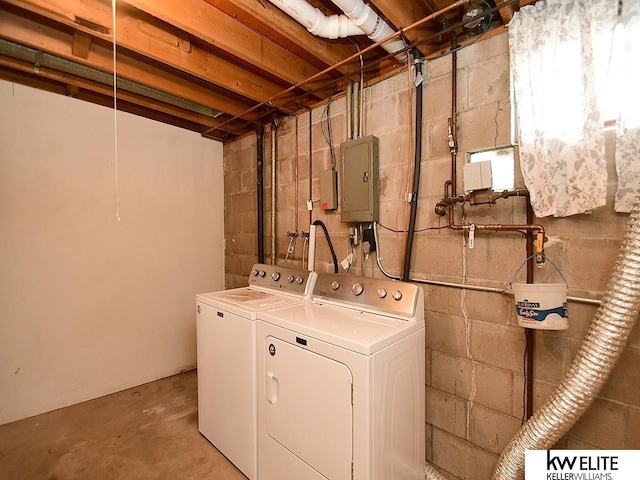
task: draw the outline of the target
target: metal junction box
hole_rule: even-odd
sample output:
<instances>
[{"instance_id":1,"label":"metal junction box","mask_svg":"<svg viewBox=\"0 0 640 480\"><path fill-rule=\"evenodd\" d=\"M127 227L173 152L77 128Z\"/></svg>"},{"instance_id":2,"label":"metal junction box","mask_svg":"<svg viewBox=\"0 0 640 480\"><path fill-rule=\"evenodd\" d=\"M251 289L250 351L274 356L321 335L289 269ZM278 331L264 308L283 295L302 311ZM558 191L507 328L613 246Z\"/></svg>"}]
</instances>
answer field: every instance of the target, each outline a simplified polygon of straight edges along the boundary
<instances>
[{"instance_id":1,"label":"metal junction box","mask_svg":"<svg viewBox=\"0 0 640 480\"><path fill-rule=\"evenodd\" d=\"M379 151L379 139L371 135L365 137L349 140L341 144L341 221L347 223L374 222L379 220L379 196L378 187Z\"/></svg>"}]
</instances>

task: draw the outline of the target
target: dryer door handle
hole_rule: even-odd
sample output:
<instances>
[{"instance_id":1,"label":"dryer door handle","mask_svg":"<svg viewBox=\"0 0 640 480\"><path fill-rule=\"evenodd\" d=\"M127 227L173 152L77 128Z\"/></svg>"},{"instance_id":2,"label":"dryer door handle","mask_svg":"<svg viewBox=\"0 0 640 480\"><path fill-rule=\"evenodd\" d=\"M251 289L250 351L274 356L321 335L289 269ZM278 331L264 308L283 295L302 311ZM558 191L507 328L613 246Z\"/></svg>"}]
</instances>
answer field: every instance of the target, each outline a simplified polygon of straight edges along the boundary
<instances>
[{"instance_id":1,"label":"dryer door handle","mask_svg":"<svg viewBox=\"0 0 640 480\"><path fill-rule=\"evenodd\" d=\"M278 402L279 384L278 380L272 372L268 372L267 398L270 404L274 404Z\"/></svg>"}]
</instances>

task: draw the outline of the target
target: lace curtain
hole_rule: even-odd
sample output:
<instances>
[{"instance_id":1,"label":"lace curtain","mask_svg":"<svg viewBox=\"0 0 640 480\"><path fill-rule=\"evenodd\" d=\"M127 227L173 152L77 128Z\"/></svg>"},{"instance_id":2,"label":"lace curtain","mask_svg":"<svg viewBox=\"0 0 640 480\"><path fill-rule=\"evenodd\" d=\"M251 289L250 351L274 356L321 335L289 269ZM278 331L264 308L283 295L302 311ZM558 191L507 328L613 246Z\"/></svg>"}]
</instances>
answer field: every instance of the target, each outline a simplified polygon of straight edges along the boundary
<instances>
[{"instance_id":1,"label":"lace curtain","mask_svg":"<svg viewBox=\"0 0 640 480\"><path fill-rule=\"evenodd\" d=\"M522 7L508 24L512 81L519 134L521 168L535 214L539 217L552 215L559 217L587 212L605 204L607 183L603 126L604 120L598 95L606 78L614 30L617 20L618 0L549 0Z\"/></svg>"},{"instance_id":2,"label":"lace curtain","mask_svg":"<svg viewBox=\"0 0 640 480\"><path fill-rule=\"evenodd\" d=\"M615 60L616 76L611 85L611 91L621 93L617 98L617 108L619 115L617 122L616 157L616 169L618 176L618 187L615 199L615 211L620 212L630 212L636 194L640 189L640 93L638 87L640 80L640 1L627 1L622 4L621 20L616 40L622 48L615 51L620 54Z\"/></svg>"}]
</instances>

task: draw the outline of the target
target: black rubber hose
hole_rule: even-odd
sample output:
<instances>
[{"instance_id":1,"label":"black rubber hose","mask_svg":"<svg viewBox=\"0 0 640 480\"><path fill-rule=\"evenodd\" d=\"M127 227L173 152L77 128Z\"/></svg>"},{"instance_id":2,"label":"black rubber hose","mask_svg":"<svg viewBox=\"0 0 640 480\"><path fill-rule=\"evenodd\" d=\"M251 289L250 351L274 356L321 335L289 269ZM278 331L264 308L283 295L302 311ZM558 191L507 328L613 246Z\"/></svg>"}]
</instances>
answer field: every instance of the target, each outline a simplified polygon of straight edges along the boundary
<instances>
[{"instance_id":1,"label":"black rubber hose","mask_svg":"<svg viewBox=\"0 0 640 480\"><path fill-rule=\"evenodd\" d=\"M334 248L331 241L326 225L320 220L317 220L312 223L312 225L317 226L321 226L323 230L328 244L330 249L334 264L334 273L339 273L338 263Z\"/></svg>"},{"instance_id":2,"label":"black rubber hose","mask_svg":"<svg viewBox=\"0 0 640 480\"><path fill-rule=\"evenodd\" d=\"M414 167L410 216L406 241L402 280L409 281L410 277L410 266L417 214L418 193L420 184L420 171L422 156L422 126L423 110L422 106L423 100L423 82L420 82L416 88L415 148ZM422 61L417 61L415 65L416 77L422 74ZM415 58L419 60L420 55L417 50Z\"/></svg>"}]
</instances>

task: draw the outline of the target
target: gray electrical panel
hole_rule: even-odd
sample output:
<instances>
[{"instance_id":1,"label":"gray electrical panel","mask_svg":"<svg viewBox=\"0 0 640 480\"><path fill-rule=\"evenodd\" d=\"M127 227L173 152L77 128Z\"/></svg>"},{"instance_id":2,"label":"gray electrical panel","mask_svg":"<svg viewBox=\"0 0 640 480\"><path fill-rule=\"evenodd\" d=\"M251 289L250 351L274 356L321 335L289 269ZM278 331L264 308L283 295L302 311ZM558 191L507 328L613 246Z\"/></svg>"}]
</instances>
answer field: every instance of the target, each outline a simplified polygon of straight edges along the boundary
<instances>
[{"instance_id":1,"label":"gray electrical panel","mask_svg":"<svg viewBox=\"0 0 640 480\"><path fill-rule=\"evenodd\" d=\"M341 221L347 223L370 222L379 221L378 169L379 165L379 139L371 135L365 137L349 140L341 144Z\"/></svg>"}]
</instances>

